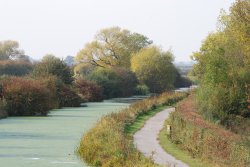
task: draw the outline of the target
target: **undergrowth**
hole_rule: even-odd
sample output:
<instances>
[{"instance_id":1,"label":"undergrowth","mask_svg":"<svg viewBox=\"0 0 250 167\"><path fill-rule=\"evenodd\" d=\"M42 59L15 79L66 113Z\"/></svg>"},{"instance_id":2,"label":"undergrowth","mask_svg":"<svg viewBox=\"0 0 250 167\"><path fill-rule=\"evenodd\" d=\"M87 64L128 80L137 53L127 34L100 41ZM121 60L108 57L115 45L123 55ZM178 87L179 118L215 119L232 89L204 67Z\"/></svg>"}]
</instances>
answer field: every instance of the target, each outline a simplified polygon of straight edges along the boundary
<instances>
[{"instance_id":1,"label":"undergrowth","mask_svg":"<svg viewBox=\"0 0 250 167\"><path fill-rule=\"evenodd\" d=\"M209 122L204 120L201 115L198 114L195 102L192 95L181 102L177 107L177 112L172 113L167 123L172 126L172 130L171 135L168 136L169 140L173 143L179 148L186 151L194 158L198 158L210 163L215 164L214 166L246 167L250 167L250 147L249 142L246 138L232 132L218 125Z\"/></svg>"}]
</instances>

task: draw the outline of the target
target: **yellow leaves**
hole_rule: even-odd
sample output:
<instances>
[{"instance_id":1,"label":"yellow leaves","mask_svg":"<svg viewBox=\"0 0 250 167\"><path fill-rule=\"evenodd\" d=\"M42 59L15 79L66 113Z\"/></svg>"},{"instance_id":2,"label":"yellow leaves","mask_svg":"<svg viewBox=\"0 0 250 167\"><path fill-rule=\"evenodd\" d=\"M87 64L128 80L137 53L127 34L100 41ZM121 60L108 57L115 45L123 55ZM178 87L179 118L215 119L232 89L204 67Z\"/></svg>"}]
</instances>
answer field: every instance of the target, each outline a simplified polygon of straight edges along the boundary
<instances>
[{"instance_id":1,"label":"yellow leaves","mask_svg":"<svg viewBox=\"0 0 250 167\"><path fill-rule=\"evenodd\" d=\"M105 67L112 67L117 66L121 67L130 68L130 60L133 53L137 53L140 49L147 46L153 42L149 41L147 37L137 33L132 33L126 29L122 29L118 27L113 27L109 28L100 30L93 41L85 45L85 46L77 55L76 60L81 63L88 63L96 66Z\"/></svg>"},{"instance_id":2,"label":"yellow leaves","mask_svg":"<svg viewBox=\"0 0 250 167\"><path fill-rule=\"evenodd\" d=\"M134 54L131 60L131 70L136 73L136 75L140 82L145 84L148 85L153 92L162 91L168 89L173 86L176 74L176 70L172 63L173 59L173 55L170 51L166 52L164 52L159 48L155 46L150 46L152 47L145 48L136 54Z\"/></svg>"}]
</instances>

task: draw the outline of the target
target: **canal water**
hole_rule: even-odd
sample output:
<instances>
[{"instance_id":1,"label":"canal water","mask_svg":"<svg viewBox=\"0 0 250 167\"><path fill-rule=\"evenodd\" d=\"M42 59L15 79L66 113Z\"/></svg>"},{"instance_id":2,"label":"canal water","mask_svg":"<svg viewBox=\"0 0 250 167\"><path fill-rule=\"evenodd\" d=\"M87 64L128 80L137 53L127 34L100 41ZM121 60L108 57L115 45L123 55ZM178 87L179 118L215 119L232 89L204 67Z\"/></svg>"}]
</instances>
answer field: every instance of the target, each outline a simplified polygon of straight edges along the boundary
<instances>
[{"instance_id":1,"label":"canal water","mask_svg":"<svg viewBox=\"0 0 250 167\"><path fill-rule=\"evenodd\" d=\"M9 117L9 118L0 120L0 167L83 167L87 166L77 158L74 152L82 135L88 131L102 116L111 112L117 112L123 108L127 107L129 103L115 103L108 101L104 102L98 103L87 103L87 107L67 108L52 110L48 117Z\"/></svg>"}]
</instances>

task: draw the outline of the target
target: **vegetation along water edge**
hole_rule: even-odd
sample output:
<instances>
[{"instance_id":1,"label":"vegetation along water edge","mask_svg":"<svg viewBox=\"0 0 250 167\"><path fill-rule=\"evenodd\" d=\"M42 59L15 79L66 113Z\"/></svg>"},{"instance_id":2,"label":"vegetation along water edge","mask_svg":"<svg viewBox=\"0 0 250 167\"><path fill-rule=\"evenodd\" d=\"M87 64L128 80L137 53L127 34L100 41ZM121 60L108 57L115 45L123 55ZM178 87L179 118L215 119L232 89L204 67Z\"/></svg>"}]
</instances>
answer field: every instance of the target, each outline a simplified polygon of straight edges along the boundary
<instances>
[{"instance_id":1,"label":"vegetation along water edge","mask_svg":"<svg viewBox=\"0 0 250 167\"><path fill-rule=\"evenodd\" d=\"M113 113L105 116L87 133L81 138L80 144L76 152L78 153L79 157L89 164L95 166L148 166L157 166L151 160L146 158L134 147L132 139L130 134L133 128L128 128L128 126L133 124L141 115L146 115L156 108L164 106L169 106L186 97L187 93L163 93L162 95L156 96L137 102L133 104L129 107L117 113Z\"/></svg>"}]
</instances>

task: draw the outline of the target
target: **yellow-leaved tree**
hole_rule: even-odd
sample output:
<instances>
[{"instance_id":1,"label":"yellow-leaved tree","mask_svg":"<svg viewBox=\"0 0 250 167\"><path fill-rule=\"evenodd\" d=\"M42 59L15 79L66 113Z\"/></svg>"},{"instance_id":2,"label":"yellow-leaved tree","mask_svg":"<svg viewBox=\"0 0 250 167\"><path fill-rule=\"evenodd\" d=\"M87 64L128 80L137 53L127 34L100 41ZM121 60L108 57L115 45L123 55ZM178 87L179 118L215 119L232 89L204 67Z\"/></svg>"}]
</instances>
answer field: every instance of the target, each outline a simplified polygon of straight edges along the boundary
<instances>
[{"instance_id":1,"label":"yellow-leaved tree","mask_svg":"<svg viewBox=\"0 0 250 167\"><path fill-rule=\"evenodd\" d=\"M159 93L165 90L169 90L173 88L177 73L177 71L174 65L173 64L173 59L174 61L173 55L171 51L164 52L159 48L155 46L151 46L143 49L138 52L139 53L134 54L131 60L131 68L133 72L135 72L136 75L141 84L145 84L149 87L151 92L158 93Z\"/></svg>"}]
</instances>

